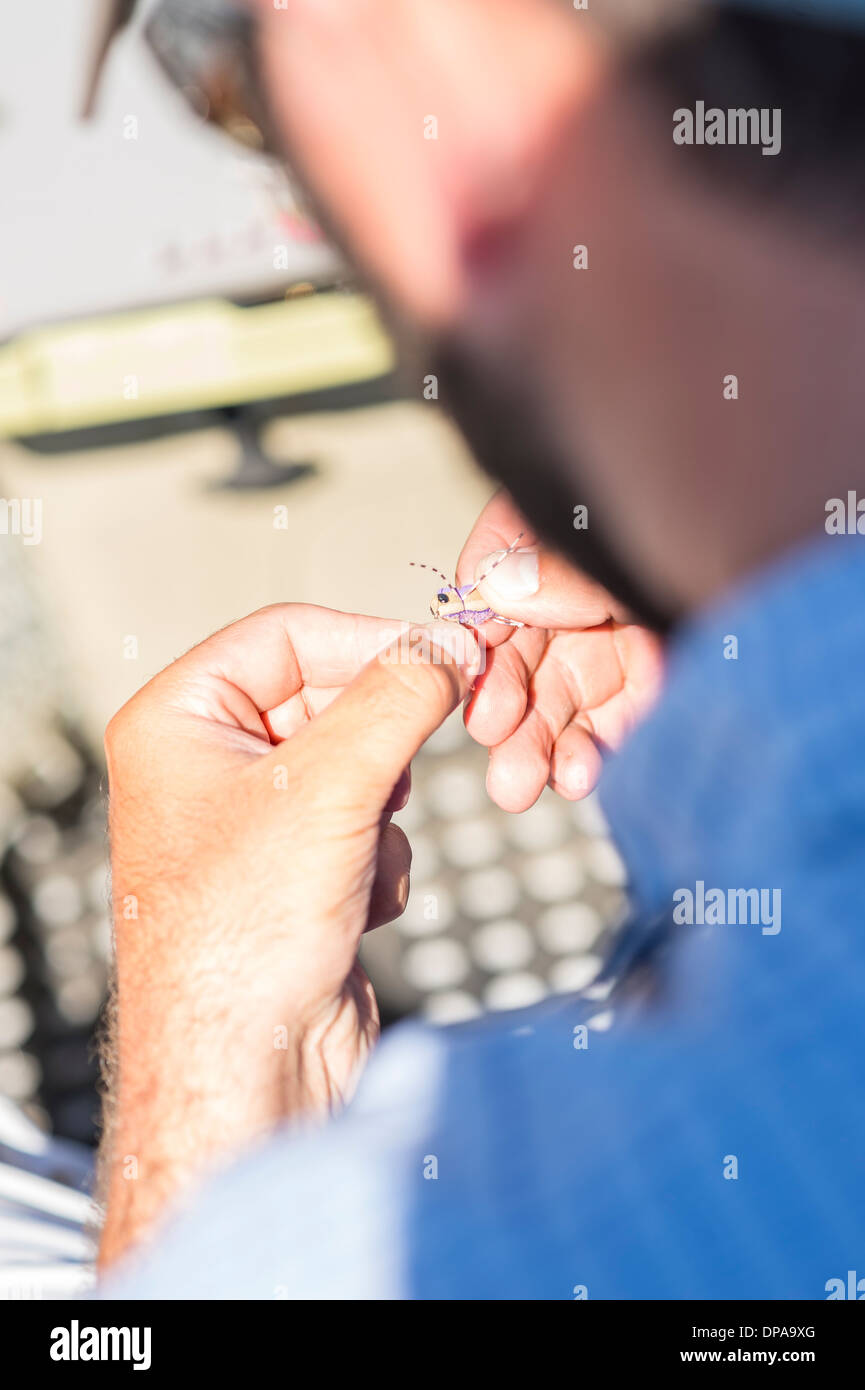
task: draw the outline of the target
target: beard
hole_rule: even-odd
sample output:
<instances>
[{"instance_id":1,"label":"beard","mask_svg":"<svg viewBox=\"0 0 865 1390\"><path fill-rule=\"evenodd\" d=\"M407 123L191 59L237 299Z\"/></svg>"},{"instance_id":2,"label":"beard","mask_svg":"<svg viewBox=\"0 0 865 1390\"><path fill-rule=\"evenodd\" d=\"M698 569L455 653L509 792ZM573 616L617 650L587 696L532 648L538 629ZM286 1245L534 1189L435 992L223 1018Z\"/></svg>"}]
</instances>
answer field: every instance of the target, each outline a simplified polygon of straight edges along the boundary
<instances>
[{"instance_id":1,"label":"beard","mask_svg":"<svg viewBox=\"0 0 865 1390\"><path fill-rule=\"evenodd\" d=\"M480 362L478 354L450 338L437 344L434 369L438 379L441 404L449 412L483 470L498 483L502 484L540 539L605 588L607 592L627 608L637 622L661 635L668 635L683 615L660 604L620 557L596 505L592 503L579 465L559 446L546 426L544 411L532 398L525 376ZM574 507L579 502L588 506L589 521L585 529L574 529Z\"/></svg>"}]
</instances>

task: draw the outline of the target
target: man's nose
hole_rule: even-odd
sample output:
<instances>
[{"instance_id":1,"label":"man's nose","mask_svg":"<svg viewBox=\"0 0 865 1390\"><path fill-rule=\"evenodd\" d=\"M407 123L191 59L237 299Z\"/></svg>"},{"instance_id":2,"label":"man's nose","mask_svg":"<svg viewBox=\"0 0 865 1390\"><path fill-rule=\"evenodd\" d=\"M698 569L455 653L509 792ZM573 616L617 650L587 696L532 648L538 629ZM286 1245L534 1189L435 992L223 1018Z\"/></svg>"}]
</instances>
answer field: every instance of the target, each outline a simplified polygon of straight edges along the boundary
<instances>
[{"instance_id":1,"label":"man's nose","mask_svg":"<svg viewBox=\"0 0 865 1390\"><path fill-rule=\"evenodd\" d=\"M395 0L288 0L286 9L274 9L270 0L260 0L260 41L268 99L294 165L313 190L339 240L396 307L426 329L444 329L457 321L467 296L461 251L482 233L484 223L512 215L515 201L531 202L530 172L580 81L579 49L585 32L577 12L548 0Z\"/></svg>"}]
</instances>

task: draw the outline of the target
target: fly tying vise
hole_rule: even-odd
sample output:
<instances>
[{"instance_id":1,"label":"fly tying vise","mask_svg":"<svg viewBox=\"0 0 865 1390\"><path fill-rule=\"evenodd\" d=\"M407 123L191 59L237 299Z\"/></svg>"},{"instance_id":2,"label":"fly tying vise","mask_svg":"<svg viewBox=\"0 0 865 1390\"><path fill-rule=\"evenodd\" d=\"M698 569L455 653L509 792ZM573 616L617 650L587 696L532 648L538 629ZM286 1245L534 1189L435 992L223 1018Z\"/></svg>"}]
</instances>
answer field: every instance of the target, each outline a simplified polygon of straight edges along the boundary
<instances>
[{"instance_id":1,"label":"fly tying vise","mask_svg":"<svg viewBox=\"0 0 865 1390\"><path fill-rule=\"evenodd\" d=\"M459 622L464 626L476 628L487 622L494 622L514 627L524 627L523 623L499 615L477 593L474 607L469 601L480 585L496 567L516 549L524 534L522 531L513 542L481 576L469 583L458 587L449 581L445 575L435 567L417 562L410 562L413 566L430 570L440 576L444 581L429 608L433 618Z\"/></svg>"}]
</instances>

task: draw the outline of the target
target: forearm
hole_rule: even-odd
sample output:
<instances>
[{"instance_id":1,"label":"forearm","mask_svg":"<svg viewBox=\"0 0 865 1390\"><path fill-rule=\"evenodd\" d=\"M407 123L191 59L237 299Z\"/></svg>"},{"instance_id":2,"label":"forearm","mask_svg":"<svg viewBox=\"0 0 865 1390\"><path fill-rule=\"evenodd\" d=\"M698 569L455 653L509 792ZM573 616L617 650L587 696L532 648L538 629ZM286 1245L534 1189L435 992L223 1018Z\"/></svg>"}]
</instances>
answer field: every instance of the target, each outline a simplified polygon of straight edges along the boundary
<instances>
[{"instance_id":1,"label":"forearm","mask_svg":"<svg viewBox=\"0 0 865 1390\"><path fill-rule=\"evenodd\" d=\"M432 644L442 660L394 662L377 658L393 625L309 607L273 606L213 636L152 680L112 720L106 733L117 983L106 1065L106 1129L101 1168L106 1210L100 1260L104 1267L149 1233L154 1224L203 1174L289 1117L325 1116L349 1094L379 1031L375 996L356 956L364 932L400 915L407 898L410 852L404 833L389 820L413 755L465 695L477 652L461 666L451 660L449 647Z\"/></svg>"},{"instance_id":2,"label":"forearm","mask_svg":"<svg viewBox=\"0 0 865 1390\"><path fill-rule=\"evenodd\" d=\"M106 1050L105 1107L107 1120L101 1155L101 1183L106 1209L99 1259L103 1267L145 1236L164 1211L211 1168L237 1150L265 1135L282 1119L302 1107L300 1069L294 1064L300 1049L290 1044L288 1029L274 1037L276 1010L234 980L228 990L224 981L199 970L180 992L176 983L120 962L114 1021Z\"/></svg>"}]
</instances>

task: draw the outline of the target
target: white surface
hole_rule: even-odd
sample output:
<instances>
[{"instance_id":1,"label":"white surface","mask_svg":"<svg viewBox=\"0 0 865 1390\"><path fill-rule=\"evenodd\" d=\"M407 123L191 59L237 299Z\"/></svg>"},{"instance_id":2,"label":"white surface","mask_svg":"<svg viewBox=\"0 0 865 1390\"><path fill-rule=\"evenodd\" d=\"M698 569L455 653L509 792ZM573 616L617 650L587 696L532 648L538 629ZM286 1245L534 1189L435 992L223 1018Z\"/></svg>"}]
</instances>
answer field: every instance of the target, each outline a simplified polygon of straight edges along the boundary
<instances>
[{"instance_id":1,"label":"white surface","mask_svg":"<svg viewBox=\"0 0 865 1390\"><path fill-rule=\"evenodd\" d=\"M125 308L218 294L234 297L268 292L278 295L286 284L296 280L329 281L338 273L338 261L326 244L292 240L280 219L273 168L197 120L163 76L134 27L119 38L110 54L93 119L84 123L79 117L93 8L90 0L63 0L47 14L43 5L5 5L0 13L0 186L3 190L0 226L0 340L28 326ZM288 269L274 270L274 248L286 245Z\"/></svg>"}]
</instances>

